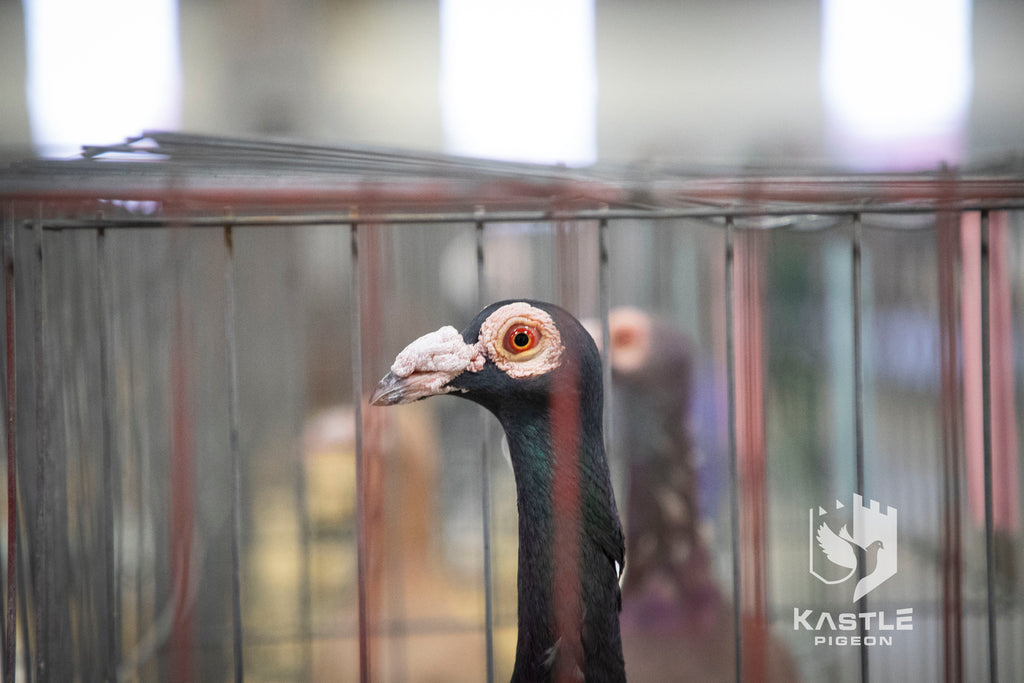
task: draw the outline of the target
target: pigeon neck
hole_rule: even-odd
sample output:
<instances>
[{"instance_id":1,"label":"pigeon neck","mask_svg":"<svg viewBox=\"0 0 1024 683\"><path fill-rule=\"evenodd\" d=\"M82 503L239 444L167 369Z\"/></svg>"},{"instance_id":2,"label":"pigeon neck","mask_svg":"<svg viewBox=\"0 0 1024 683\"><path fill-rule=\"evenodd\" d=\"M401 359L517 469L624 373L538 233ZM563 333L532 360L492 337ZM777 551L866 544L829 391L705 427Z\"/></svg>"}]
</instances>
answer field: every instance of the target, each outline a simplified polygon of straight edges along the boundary
<instances>
[{"instance_id":1,"label":"pigeon neck","mask_svg":"<svg viewBox=\"0 0 1024 683\"><path fill-rule=\"evenodd\" d=\"M587 681L618 680L614 672L623 668L618 623L619 596L617 571L607 549L592 531L595 524L610 526L609 536L621 539L602 444L599 401L580 406L579 393L554 394L544 409L519 411L514 419L501 419L507 435L516 482L519 521L518 596L518 638L514 680L573 680L582 673ZM595 478L604 485L594 486Z\"/></svg>"}]
</instances>

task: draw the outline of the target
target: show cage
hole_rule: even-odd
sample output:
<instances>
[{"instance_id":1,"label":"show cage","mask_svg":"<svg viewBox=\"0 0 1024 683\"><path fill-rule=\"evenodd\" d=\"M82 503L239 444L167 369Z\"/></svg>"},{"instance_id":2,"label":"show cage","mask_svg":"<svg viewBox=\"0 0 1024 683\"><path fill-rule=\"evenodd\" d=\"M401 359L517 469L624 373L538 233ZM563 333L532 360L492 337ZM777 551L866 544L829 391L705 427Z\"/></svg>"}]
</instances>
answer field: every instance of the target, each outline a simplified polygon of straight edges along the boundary
<instances>
[{"instance_id":1,"label":"show cage","mask_svg":"<svg viewBox=\"0 0 1024 683\"><path fill-rule=\"evenodd\" d=\"M153 132L123 144L85 149L81 159L26 161L0 172L4 275L3 681L507 681L516 641L516 493L497 421L471 402L442 398L384 410L367 403L374 386L406 343L445 324L461 329L488 302L518 297L554 301L587 323L603 351L605 438L627 545L622 632L630 680L1018 681L1024 674L1024 553L1020 430L1024 425L1024 174L1018 164L887 175L676 168L664 165L574 168ZM681 573L631 607L630 572L661 553L671 554ZM630 382L616 360L638 336L674 362ZM666 528L645 526L648 513L675 521ZM662 633L664 611L683 627Z\"/></svg>"}]
</instances>

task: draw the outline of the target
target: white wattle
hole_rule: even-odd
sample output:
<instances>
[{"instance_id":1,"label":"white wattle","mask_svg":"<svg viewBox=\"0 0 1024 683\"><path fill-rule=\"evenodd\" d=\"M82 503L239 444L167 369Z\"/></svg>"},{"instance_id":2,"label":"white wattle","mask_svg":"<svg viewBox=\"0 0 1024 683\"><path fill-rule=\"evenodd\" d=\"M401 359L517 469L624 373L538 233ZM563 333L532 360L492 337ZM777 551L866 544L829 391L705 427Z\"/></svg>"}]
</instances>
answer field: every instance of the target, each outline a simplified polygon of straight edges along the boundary
<instances>
[{"instance_id":1,"label":"white wattle","mask_svg":"<svg viewBox=\"0 0 1024 683\"><path fill-rule=\"evenodd\" d=\"M450 377L467 370L478 371L483 367L485 359L479 348L465 343L460 333L453 326L445 326L435 331L424 335L412 342L398 354L391 368L391 372L398 377L407 377L416 372L424 373L437 372L444 373Z\"/></svg>"}]
</instances>

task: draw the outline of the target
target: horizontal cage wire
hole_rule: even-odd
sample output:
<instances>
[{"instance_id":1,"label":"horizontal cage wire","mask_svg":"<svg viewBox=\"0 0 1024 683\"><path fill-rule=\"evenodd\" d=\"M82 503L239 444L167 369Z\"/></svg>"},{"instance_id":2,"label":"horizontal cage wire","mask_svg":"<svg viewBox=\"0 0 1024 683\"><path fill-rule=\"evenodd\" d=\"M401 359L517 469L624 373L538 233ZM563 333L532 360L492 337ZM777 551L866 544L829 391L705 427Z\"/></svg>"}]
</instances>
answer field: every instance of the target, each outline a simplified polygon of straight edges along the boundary
<instances>
[{"instance_id":1,"label":"horizontal cage wire","mask_svg":"<svg viewBox=\"0 0 1024 683\"><path fill-rule=\"evenodd\" d=\"M1016 680L1024 670L1023 633L1020 434L1024 416L1024 172L993 167L904 174L621 167L564 168L365 148L341 148L151 132L122 144L85 148L81 159L28 161L0 172L3 221L5 474L3 680L321 680L454 681L507 680L513 671L518 622L516 485L500 423L468 401L429 400L393 409L369 404L375 386L408 342L445 324L462 328L489 302L511 299L552 301L579 318L601 348L605 444L626 545L620 624L628 680Z\"/></svg>"}]
</instances>

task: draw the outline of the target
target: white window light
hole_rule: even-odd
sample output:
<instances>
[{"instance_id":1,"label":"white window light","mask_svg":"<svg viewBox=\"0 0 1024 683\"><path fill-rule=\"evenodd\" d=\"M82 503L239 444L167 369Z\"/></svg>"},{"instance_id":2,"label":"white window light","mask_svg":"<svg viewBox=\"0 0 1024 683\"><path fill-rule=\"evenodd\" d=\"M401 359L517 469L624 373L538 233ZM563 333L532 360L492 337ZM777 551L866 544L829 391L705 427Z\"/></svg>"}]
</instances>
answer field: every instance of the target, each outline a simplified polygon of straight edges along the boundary
<instances>
[{"instance_id":1,"label":"white window light","mask_svg":"<svg viewBox=\"0 0 1024 683\"><path fill-rule=\"evenodd\" d=\"M964 126L969 104L972 78L971 41L971 9L970 0L822 0L821 83L829 124L843 160L863 165L891 164L918 165L952 160L962 152Z\"/></svg>"},{"instance_id":2,"label":"white window light","mask_svg":"<svg viewBox=\"0 0 1024 683\"><path fill-rule=\"evenodd\" d=\"M596 102L597 86L593 0L441 0L441 103L446 149L452 153L513 160L579 165L593 162L596 157Z\"/></svg>"},{"instance_id":3,"label":"white window light","mask_svg":"<svg viewBox=\"0 0 1024 683\"><path fill-rule=\"evenodd\" d=\"M181 125L181 86L177 0L24 0L27 52L27 95L33 143L41 153L66 155L78 152L82 144L104 144L118 141L149 128L175 129Z\"/></svg>"}]
</instances>

